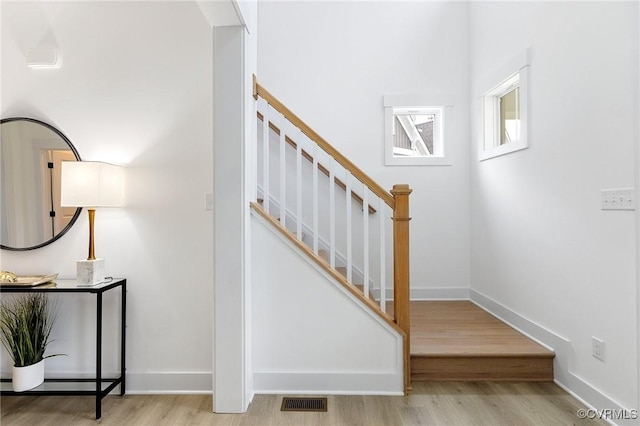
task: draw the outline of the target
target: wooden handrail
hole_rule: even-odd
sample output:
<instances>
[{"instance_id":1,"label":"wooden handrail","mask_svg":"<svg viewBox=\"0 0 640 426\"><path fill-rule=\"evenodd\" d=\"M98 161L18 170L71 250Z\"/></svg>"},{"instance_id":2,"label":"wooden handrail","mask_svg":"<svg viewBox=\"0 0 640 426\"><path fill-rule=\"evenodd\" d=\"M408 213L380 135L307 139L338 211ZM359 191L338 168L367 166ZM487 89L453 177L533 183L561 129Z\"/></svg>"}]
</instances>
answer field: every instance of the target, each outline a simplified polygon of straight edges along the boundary
<instances>
[{"instance_id":1,"label":"wooden handrail","mask_svg":"<svg viewBox=\"0 0 640 426\"><path fill-rule=\"evenodd\" d=\"M351 192L351 197L355 200L361 205L364 203L363 198L353 190ZM346 185L343 181L336 177L334 177L334 183L343 190L346 191ZM303 149L301 149L302 156L309 162L313 163L313 157L308 152ZM322 173L328 177L330 177L330 172L328 169L318 162L318 168ZM297 149L297 143L292 139L288 136L285 135L285 139L287 143L295 149ZM269 128L276 133L279 137L280 133L280 130L273 122L269 121ZM377 210L369 203L368 208L370 214L375 214ZM259 112L257 112L257 116L261 121L265 121L263 115Z\"/></svg>"},{"instance_id":2,"label":"wooden handrail","mask_svg":"<svg viewBox=\"0 0 640 426\"><path fill-rule=\"evenodd\" d=\"M376 195L384 201L389 207L394 208L394 197L377 183L362 171L311 128L296 115L258 83L254 77L253 85L254 91L254 97L259 96L266 100L269 105L279 112L306 135L353 175L357 179L365 185Z\"/></svg>"},{"instance_id":3,"label":"wooden handrail","mask_svg":"<svg viewBox=\"0 0 640 426\"><path fill-rule=\"evenodd\" d=\"M405 392L410 389L410 301L410 262L409 239L409 195L412 191L408 185L394 185L391 193L395 200L395 206L393 216L393 236L394 244L393 248L394 266L394 314L395 320L398 325L406 334L404 353L405 371Z\"/></svg>"}]
</instances>

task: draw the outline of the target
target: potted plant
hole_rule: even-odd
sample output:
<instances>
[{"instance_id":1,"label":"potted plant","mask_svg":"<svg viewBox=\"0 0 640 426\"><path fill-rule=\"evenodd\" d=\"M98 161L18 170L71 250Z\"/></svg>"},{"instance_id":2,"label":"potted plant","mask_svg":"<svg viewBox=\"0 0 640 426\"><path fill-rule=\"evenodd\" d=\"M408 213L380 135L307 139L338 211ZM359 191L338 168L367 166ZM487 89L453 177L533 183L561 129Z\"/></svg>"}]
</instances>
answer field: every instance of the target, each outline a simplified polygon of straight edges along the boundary
<instances>
[{"instance_id":1,"label":"potted plant","mask_svg":"<svg viewBox=\"0 0 640 426\"><path fill-rule=\"evenodd\" d=\"M58 354L45 356L46 347L50 342L50 336L57 314L44 293L26 293L14 298L3 300L0 306L0 339L14 362L12 381L14 391L19 392L31 389L40 385L44 380L44 359Z\"/></svg>"}]
</instances>

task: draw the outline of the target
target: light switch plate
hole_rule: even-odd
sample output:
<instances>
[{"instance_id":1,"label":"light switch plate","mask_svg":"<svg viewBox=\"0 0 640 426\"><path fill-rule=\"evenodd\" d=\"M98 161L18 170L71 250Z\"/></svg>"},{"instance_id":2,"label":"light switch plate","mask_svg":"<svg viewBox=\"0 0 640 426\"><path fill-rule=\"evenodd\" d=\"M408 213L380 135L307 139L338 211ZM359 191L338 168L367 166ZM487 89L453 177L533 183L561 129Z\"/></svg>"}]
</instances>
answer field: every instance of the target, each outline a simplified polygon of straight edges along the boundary
<instances>
[{"instance_id":1,"label":"light switch plate","mask_svg":"<svg viewBox=\"0 0 640 426\"><path fill-rule=\"evenodd\" d=\"M601 190L601 210L635 210L635 189L631 188L624 188L620 189L609 189Z\"/></svg>"}]
</instances>

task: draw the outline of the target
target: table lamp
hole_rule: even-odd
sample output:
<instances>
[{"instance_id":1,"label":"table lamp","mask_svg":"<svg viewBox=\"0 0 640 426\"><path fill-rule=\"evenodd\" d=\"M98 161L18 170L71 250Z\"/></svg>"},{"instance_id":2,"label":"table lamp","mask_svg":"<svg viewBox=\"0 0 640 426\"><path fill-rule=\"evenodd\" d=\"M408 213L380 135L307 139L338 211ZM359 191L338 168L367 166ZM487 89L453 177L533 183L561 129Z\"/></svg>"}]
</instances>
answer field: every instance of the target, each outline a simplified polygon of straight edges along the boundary
<instances>
[{"instance_id":1,"label":"table lamp","mask_svg":"<svg viewBox=\"0 0 640 426\"><path fill-rule=\"evenodd\" d=\"M123 203L123 167L101 162L85 161L63 161L61 167L61 207L87 207L89 218L89 250L87 259L77 261L77 283L83 285L97 285L105 280L105 265L104 258L96 258L94 246L94 231L95 211L96 207L120 207Z\"/></svg>"}]
</instances>

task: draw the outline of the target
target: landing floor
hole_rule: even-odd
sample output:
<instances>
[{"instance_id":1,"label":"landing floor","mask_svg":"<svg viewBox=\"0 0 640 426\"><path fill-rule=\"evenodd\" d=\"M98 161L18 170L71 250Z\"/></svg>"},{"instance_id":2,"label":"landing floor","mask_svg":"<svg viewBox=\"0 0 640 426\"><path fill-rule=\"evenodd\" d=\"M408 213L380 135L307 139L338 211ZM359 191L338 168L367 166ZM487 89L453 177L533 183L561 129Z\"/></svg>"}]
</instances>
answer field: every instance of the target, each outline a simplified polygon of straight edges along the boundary
<instances>
[{"instance_id":1,"label":"landing floor","mask_svg":"<svg viewBox=\"0 0 640 426\"><path fill-rule=\"evenodd\" d=\"M410 305L411 329L411 355L483 355L500 356L539 355L550 354L549 350L528 338L469 301L412 301Z\"/></svg>"}]
</instances>

